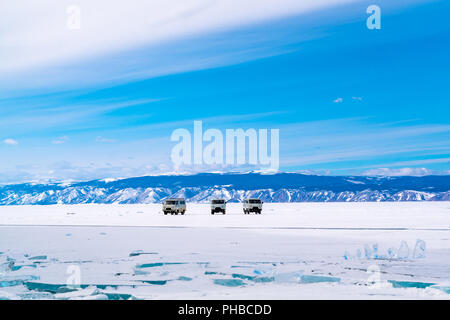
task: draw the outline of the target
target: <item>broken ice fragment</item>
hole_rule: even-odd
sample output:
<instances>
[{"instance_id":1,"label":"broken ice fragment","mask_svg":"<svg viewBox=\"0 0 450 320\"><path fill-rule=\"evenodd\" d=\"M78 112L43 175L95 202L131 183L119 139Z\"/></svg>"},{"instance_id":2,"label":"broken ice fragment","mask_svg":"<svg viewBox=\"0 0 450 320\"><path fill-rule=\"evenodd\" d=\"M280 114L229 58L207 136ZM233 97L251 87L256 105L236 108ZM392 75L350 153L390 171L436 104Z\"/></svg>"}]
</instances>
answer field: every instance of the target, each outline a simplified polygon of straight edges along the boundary
<instances>
[{"instance_id":1,"label":"broken ice fragment","mask_svg":"<svg viewBox=\"0 0 450 320\"><path fill-rule=\"evenodd\" d=\"M445 286L437 285L433 285L435 286L430 286L435 289L440 290L448 294L450 294L450 286Z\"/></svg>"},{"instance_id":2,"label":"broken ice fragment","mask_svg":"<svg viewBox=\"0 0 450 320\"><path fill-rule=\"evenodd\" d=\"M425 257L426 244L425 241L418 239L417 238L416 244L414 249L413 258L416 259L420 259Z\"/></svg>"},{"instance_id":3,"label":"broken ice fragment","mask_svg":"<svg viewBox=\"0 0 450 320\"><path fill-rule=\"evenodd\" d=\"M375 244L372 246L373 250L373 255L372 253L373 258L377 259L378 257L379 259L378 250L378 244Z\"/></svg>"},{"instance_id":4,"label":"broken ice fragment","mask_svg":"<svg viewBox=\"0 0 450 320\"><path fill-rule=\"evenodd\" d=\"M191 281L192 279L193 278L182 276L181 275L178 279L178 280L183 281Z\"/></svg>"},{"instance_id":5,"label":"broken ice fragment","mask_svg":"<svg viewBox=\"0 0 450 320\"><path fill-rule=\"evenodd\" d=\"M248 280L259 283L271 282L275 280L274 277L264 277L250 276L242 274L232 274L233 279L234 278L237 278L245 280Z\"/></svg>"},{"instance_id":6,"label":"broken ice fragment","mask_svg":"<svg viewBox=\"0 0 450 320\"><path fill-rule=\"evenodd\" d=\"M143 280L141 281L148 284L157 285L165 285L167 282L167 280Z\"/></svg>"},{"instance_id":7,"label":"broken ice fragment","mask_svg":"<svg viewBox=\"0 0 450 320\"><path fill-rule=\"evenodd\" d=\"M28 258L31 260L46 260L47 258L47 256L45 255L39 255L41 256L36 256Z\"/></svg>"},{"instance_id":8,"label":"broken ice fragment","mask_svg":"<svg viewBox=\"0 0 450 320\"><path fill-rule=\"evenodd\" d=\"M435 283L417 282L404 281L388 280L389 284L390 282L394 288L418 288L422 289L435 285Z\"/></svg>"},{"instance_id":9,"label":"broken ice fragment","mask_svg":"<svg viewBox=\"0 0 450 320\"><path fill-rule=\"evenodd\" d=\"M26 265L11 265L10 267L11 271L16 271L26 267L32 268L36 268L38 267L34 264L30 264Z\"/></svg>"},{"instance_id":10,"label":"broken ice fragment","mask_svg":"<svg viewBox=\"0 0 450 320\"><path fill-rule=\"evenodd\" d=\"M392 259L396 258L397 254L396 253L396 249L392 248L389 248L388 251L388 258Z\"/></svg>"},{"instance_id":11,"label":"broken ice fragment","mask_svg":"<svg viewBox=\"0 0 450 320\"><path fill-rule=\"evenodd\" d=\"M361 249L358 248L356 252L356 256L358 260L360 260L362 255Z\"/></svg>"},{"instance_id":12,"label":"broken ice fragment","mask_svg":"<svg viewBox=\"0 0 450 320\"><path fill-rule=\"evenodd\" d=\"M155 252L145 252L142 250L136 250L132 252L129 255L130 257L142 255L154 255L159 253Z\"/></svg>"},{"instance_id":13,"label":"broken ice fragment","mask_svg":"<svg viewBox=\"0 0 450 320\"><path fill-rule=\"evenodd\" d=\"M245 284L245 282L239 279L215 279L213 280L214 284L223 286L232 287L244 286Z\"/></svg>"},{"instance_id":14,"label":"broken ice fragment","mask_svg":"<svg viewBox=\"0 0 450 320\"><path fill-rule=\"evenodd\" d=\"M366 259L371 259L372 255L372 251L370 247L368 247L370 246L366 244L364 247L364 252Z\"/></svg>"},{"instance_id":15,"label":"broken ice fragment","mask_svg":"<svg viewBox=\"0 0 450 320\"><path fill-rule=\"evenodd\" d=\"M409 255L409 248L406 242L404 241L402 241L399 249L397 254L397 258L400 259L408 259Z\"/></svg>"},{"instance_id":16,"label":"broken ice fragment","mask_svg":"<svg viewBox=\"0 0 450 320\"><path fill-rule=\"evenodd\" d=\"M367 259L373 258L372 257L372 250L368 244L365 244L364 247L364 255L366 258Z\"/></svg>"},{"instance_id":17,"label":"broken ice fragment","mask_svg":"<svg viewBox=\"0 0 450 320\"><path fill-rule=\"evenodd\" d=\"M66 284L54 284L46 283L31 281L27 281L23 284L30 290L48 292L56 294L59 293L64 293L72 291L76 291L79 290L68 286ZM104 290L110 288L117 289L119 286L119 284L80 284L77 288L85 289L89 287L95 287L99 289ZM134 285L125 285L132 288L137 287Z\"/></svg>"},{"instance_id":18,"label":"broken ice fragment","mask_svg":"<svg viewBox=\"0 0 450 320\"><path fill-rule=\"evenodd\" d=\"M302 276L302 272L300 271L297 272L281 273L276 274L274 277L275 282L298 282L300 281Z\"/></svg>"},{"instance_id":19,"label":"broken ice fragment","mask_svg":"<svg viewBox=\"0 0 450 320\"><path fill-rule=\"evenodd\" d=\"M346 250L345 249L344 258L346 260L350 260L351 258L351 257L348 251Z\"/></svg>"},{"instance_id":20,"label":"broken ice fragment","mask_svg":"<svg viewBox=\"0 0 450 320\"><path fill-rule=\"evenodd\" d=\"M56 294L56 293L61 292L60 290L64 288L68 288L66 284L51 284L38 282L28 281L23 284L28 288L26 289L31 290L48 292Z\"/></svg>"},{"instance_id":21,"label":"broken ice fragment","mask_svg":"<svg viewBox=\"0 0 450 320\"><path fill-rule=\"evenodd\" d=\"M53 296L57 299L67 299L79 297L79 298L92 295L95 295L99 293L99 290L95 287L87 287L89 288L79 290L75 290L63 293L58 293Z\"/></svg>"},{"instance_id":22,"label":"broken ice fragment","mask_svg":"<svg viewBox=\"0 0 450 320\"><path fill-rule=\"evenodd\" d=\"M163 262L161 263L150 263L140 264L136 265L136 268L140 268L140 269L144 268L161 267L159 266L170 265L176 265L187 264L183 262Z\"/></svg>"},{"instance_id":23,"label":"broken ice fragment","mask_svg":"<svg viewBox=\"0 0 450 320\"><path fill-rule=\"evenodd\" d=\"M4 276L0 278L0 287L7 287L20 285L25 283L28 281L33 280L37 280L40 278L39 277L31 275L22 275L20 276Z\"/></svg>"},{"instance_id":24,"label":"broken ice fragment","mask_svg":"<svg viewBox=\"0 0 450 320\"><path fill-rule=\"evenodd\" d=\"M130 294L122 293L114 293L102 292L102 294L106 295L108 298L108 300L138 300L137 298Z\"/></svg>"},{"instance_id":25,"label":"broken ice fragment","mask_svg":"<svg viewBox=\"0 0 450 320\"><path fill-rule=\"evenodd\" d=\"M208 275L225 275L225 273L219 272L209 271L205 271L205 273L203 274Z\"/></svg>"},{"instance_id":26,"label":"broken ice fragment","mask_svg":"<svg viewBox=\"0 0 450 320\"><path fill-rule=\"evenodd\" d=\"M306 275L304 275L302 276L301 277L301 283L309 283L328 282L340 282L340 278L327 276Z\"/></svg>"},{"instance_id":27,"label":"broken ice fragment","mask_svg":"<svg viewBox=\"0 0 450 320\"><path fill-rule=\"evenodd\" d=\"M273 267L271 266L266 267L262 266L258 266L258 267L254 269L253 273L259 275L273 275L274 273L275 272Z\"/></svg>"}]
</instances>

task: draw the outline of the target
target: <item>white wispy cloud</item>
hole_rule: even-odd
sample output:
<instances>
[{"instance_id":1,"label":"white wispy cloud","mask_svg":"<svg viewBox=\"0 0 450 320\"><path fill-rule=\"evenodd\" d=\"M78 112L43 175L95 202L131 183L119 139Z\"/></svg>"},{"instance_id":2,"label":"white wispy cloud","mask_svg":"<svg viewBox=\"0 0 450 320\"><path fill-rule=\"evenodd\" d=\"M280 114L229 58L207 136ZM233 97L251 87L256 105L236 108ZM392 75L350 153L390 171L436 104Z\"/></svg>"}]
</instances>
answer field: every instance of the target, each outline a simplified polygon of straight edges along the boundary
<instances>
[{"instance_id":1,"label":"white wispy cloud","mask_svg":"<svg viewBox=\"0 0 450 320\"><path fill-rule=\"evenodd\" d=\"M397 126L384 125L380 123L372 123L367 119L337 119L287 124L280 127L280 143L281 165L289 167L332 163L336 164L351 161L369 160L374 161L380 160L389 155L401 155L401 158L421 157L422 158L433 157L434 159L420 160L412 159L405 163L380 163L374 167L416 166L431 163L441 163L446 162L446 156L435 159L440 155L448 155L450 151L450 125L431 124L427 125L422 124ZM372 164L355 164L354 169L364 169L371 168ZM429 140L438 133L442 138L435 140Z\"/></svg>"},{"instance_id":2,"label":"white wispy cloud","mask_svg":"<svg viewBox=\"0 0 450 320\"><path fill-rule=\"evenodd\" d=\"M335 103L342 103L343 102L343 98L341 97L337 98L332 101Z\"/></svg>"},{"instance_id":3,"label":"white wispy cloud","mask_svg":"<svg viewBox=\"0 0 450 320\"><path fill-rule=\"evenodd\" d=\"M69 141L69 137L65 136L64 136L57 138L52 141L52 144L63 144Z\"/></svg>"},{"instance_id":4,"label":"white wispy cloud","mask_svg":"<svg viewBox=\"0 0 450 320\"><path fill-rule=\"evenodd\" d=\"M371 169L364 172L363 171L363 175L368 176L421 176L430 175L434 173L432 170L425 168L421 167L423 168L383 168Z\"/></svg>"},{"instance_id":5,"label":"white wispy cloud","mask_svg":"<svg viewBox=\"0 0 450 320\"><path fill-rule=\"evenodd\" d=\"M3 142L4 144L11 145L18 145L18 141L14 139L10 138L6 138L8 139L4 139Z\"/></svg>"},{"instance_id":6,"label":"white wispy cloud","mask_svg":"<svg viewBox=\"0 0 450 320\"><path fill-rule=\"evenodd\" d=\"M352 2L357 0L321 0L309 1L287 0L220 0L216 1L198 0L136 0L127 2L103 0L92 1L88 0L79 0L74 3L80 8L80 29L72 30L67 27L68 19L73 18L67 11L68 7L74 5L73 1L65 0L58 1L48 0L23 0L18 2L4 0L0 5L2 38L0 54L2 61L0 68L2 72L27 68L44 64L59 64L72 60L101 55L107 52L118 51L153 43L157 43L201 33L205 33L237 27L297 13L305 12L334 5Z\"/></svg>"},{"instance_id":7,"label":"white wispy cloud","mask_svg":"<svg viewBox=\"0 0 450 320\"><path fill-rule=\"evenodd\" d=\"M407 166L413 166L428 165L433 164L446 163L450 164L450 158L446 157L442 158L438 158L426 159L417 160L401 161L387 163L379 164L375 166L367 166L361 168L364 168L390 167ZM443 149L444 152L449 150L450 148L445 148L447 149ZM438 151L436 154L440 154Z\"/></svg>"},{"instance_id":8,"label":"white wispy cloud","mask_svg":"<svg viewBox=\"0 0 450 320\"><path fill-rule=\"evenodd\" d=\"M74 87L83 88L115 84L179 73L231 65L287 53L297 50L288 44L310 40L327 35L317 28L307 31L302 36L280 38L280 34L261 26L284 17L292 18L296 15L308 14L315 11L362 0L323 0L309 1L287 0L218 0L214 1L206 0L135 0L128 2L101 0L96 1L80 0L74 3L81 9L81 29L71 30L67 28L68 17L66 10L74 2L67 0L56 1L50 0L23 0L19 3L12 1L0 2L2 40L0 44L0 96L15 96L28 89L53 90L69 90ZM259 36L247 28L261 27Z\"/></svg>"},{"instance_id":9,"label":"white wispy cloud","mask_svg":"<svg viewBox=\"0 0 450 320\"><path fill-rule=\"evenodd\" d=\"M101 136L97 136L95 140L96 142L105 143L113 143L118 141L115 139L106 138Z\"/></svg>"},{"instance_id":10,"label":"white wispy cloud","mask_svg":"<svg viewBox=\"0 0 450 320\"><path fill-rule=\"evenodd\" d=\"M106 113L124 108L137 107L147 104L159 102L168 98L155 98L153 99L142 99L123 101L119 101L110 99L98 100L94 100L83 104L79 103L71 103L61 106L64 102L48 102L46 106L44 101L41 106L39 99L35 105L29 107L26 103L18 102L14 104L22 109L18 114L15 109L5 108L1 111L0 126L0 131L7 132L12 135L17 134L21 134L59 128L63 131L69 124L72 129L80 129L97 128L102 126L102 122L97 120ZM64 143L67 137L62 137L54 140L53 144ZM120 121L128 121L131 116L123 115ZM0 111L3 102L0 99Z\"/></svg>"}]
</instances>

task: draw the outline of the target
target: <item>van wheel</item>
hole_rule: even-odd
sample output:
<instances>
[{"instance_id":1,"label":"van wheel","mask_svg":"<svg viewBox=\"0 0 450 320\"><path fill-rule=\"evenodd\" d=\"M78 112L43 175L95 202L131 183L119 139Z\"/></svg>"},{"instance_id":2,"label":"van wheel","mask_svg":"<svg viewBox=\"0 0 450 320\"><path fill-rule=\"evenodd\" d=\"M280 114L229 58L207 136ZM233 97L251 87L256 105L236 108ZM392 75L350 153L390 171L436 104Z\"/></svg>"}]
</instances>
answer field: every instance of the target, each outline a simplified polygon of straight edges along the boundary
<instances>
[{"instance_id":1,"label":"van wheel","mask_svg":"<svg viewBox=\"0 0 450 320\"><path fill-rule=\"evenodd\" d=\"M225 209L223 212L224 216L226 213Z\"/></svg>"},{"instance_id":2,"label":"van wheel","mask_svg":"<svg viewBox=\"0 0 450 320\"><path fill-rule=\"evenodd\" d=\"M185 211L181 211L181 215L184 215Z\"/></svg>"},{"instance_id":3,"label":"van wheel","mask_svg":"<svg viewBox=\"0 0 450 320\"><path fill-rule=\"evenodd\" d=\"M164 215L167 215L169 213L165 212L164 211Z\"/></svg>"},{"instance_id":4,"label":"van wheel","mask_svg":"<svg viewBox=\"0 0 450 320\"><path fill-rule=\"evenodd\" d=\"M211 209L211 214L214 215L214 211L212 210Z\"/></svg>"}]
</instances>

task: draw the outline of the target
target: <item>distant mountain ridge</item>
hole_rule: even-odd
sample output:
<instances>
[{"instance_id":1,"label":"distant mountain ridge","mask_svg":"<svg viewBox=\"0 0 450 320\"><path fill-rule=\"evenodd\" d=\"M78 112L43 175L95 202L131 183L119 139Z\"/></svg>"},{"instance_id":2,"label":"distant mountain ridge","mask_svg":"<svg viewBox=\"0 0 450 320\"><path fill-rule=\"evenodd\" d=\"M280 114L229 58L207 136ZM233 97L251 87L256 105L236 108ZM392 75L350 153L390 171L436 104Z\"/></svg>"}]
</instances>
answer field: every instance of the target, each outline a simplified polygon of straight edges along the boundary
<instances>
[{"instance_id":1,"label":"distant mountain ridge","mask_svg":"<svg viewBox=\"0 0 450 320\"><path fill-rule=\"evenodd\" d=\"M203 173L194 175L183 175L149 176L115 180L109 179L87 181L70 184L29 184L31 183L0 186L0 205L37 205L60 204L97 203L158 203L169 197L184 197L190 202L208 202L214 198L224 198L233 202L239 202L248 197L257 197L266 202L343 202L366 201L450 201L450 176L431 176L415 177L411 176L395 177L333 176L323 176L288 173L265 174L257 173Z\"/></svg>"}]
</instances>

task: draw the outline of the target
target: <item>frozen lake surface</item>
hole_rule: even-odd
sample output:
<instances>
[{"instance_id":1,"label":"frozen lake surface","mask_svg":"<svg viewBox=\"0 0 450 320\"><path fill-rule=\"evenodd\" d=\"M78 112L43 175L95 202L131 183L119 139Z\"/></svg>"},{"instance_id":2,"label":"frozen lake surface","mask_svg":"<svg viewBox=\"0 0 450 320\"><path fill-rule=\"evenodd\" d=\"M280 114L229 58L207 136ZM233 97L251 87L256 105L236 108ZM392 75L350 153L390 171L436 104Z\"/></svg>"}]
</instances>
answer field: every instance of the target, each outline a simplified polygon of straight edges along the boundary
<instances>
[{"instance_id":1,"label":"frozen lake surface","mask_svg":"<svg viewBox=\"0 0 450 320\"><path fill-rule=\"evenodd\" d=\"M188 204L186 216L163 216L160 205L94 205L12 206L0 207L0 299L254 299L450 299L450 202L396 202L366 203L307 203L265 204L262 215L243 215L241 204L228 204L226 215L218 214L212 216L206 204Z\"/></svg>"}]
</instances>

